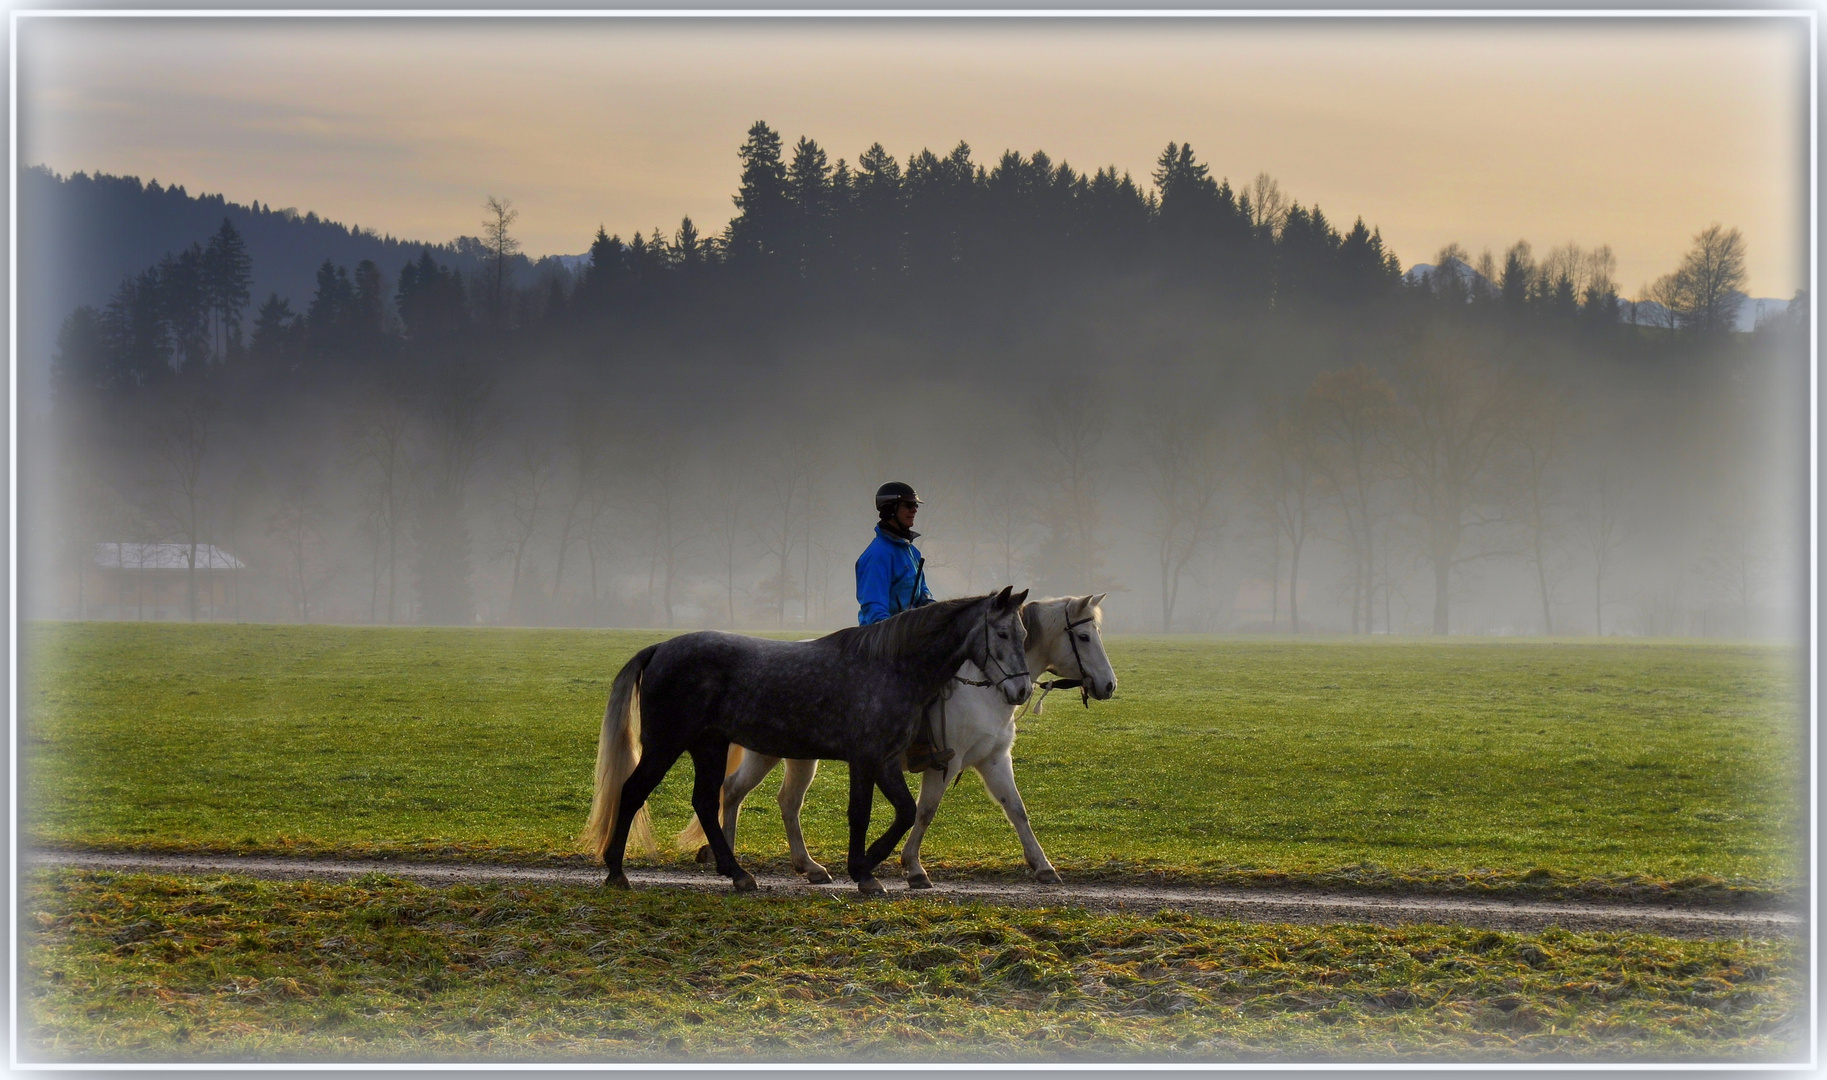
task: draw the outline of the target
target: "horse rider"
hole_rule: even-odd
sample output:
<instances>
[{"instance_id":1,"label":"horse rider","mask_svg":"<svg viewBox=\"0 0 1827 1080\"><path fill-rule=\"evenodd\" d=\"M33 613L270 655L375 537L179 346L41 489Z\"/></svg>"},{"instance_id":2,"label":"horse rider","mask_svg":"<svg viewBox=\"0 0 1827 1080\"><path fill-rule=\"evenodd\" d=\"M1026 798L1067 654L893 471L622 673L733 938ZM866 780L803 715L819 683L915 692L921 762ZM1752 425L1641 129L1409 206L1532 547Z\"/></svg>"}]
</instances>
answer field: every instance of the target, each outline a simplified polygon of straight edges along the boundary
<instances>
[{"instance_id":1,"label":"horse rider","mask_svg":"<svg viewBox=\"0 0 1827 1080\"><path fill-rule=\"evenodd\" d=\"M856 561L857 598L859 605L859 625L869 625L909 609L933 602L926 585L923 572L924 560L912 542L921 535L912 529L921 501L910 484L890 481L879 488L874 499L879 518L873 539ZM922 723L907 751L907 770L917 772L944 765L954 756L953 749L935 749L928 724Z\"/></svg>"}]
</instances>

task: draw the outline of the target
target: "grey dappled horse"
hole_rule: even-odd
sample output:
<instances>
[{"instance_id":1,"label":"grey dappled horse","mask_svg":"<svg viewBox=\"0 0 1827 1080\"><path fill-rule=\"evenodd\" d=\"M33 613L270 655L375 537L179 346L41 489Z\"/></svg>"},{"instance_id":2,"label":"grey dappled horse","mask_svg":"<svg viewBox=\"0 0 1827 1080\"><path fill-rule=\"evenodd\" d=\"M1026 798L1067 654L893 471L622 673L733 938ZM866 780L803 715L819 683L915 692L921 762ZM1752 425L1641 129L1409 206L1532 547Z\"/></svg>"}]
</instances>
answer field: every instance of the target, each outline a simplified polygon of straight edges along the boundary
<instances>
[{"instance_id":1,"label":"grey dappled horse","mask_svg":"<svg viewBox=\"0 0 1827 1080\"><path fill-rule=\"evenodd\" d=\"M684 635L641 650L614 679L599 741L595 793L584 842L605 861L607 887L628 887L622 863L631 828L651 845L643 804L679 756L689 752L694 766L692 806L701 820L717 821L727 753L732 742L766 755L788 758L845 760L850 773L848 874L865 894L885 891L871 873L915 822L915 802L903 778L899 760L928 701L933 699L967 660L985 671L1011 706L1026 700L1031 691L1020 608L1028 593L1005 588L996 594L937 602L868 626L848 628L810 641L784 642L712 631ZM716 868L741 892L755 888L754 878L739 866L720 828L708 837ZM878 786L896 810L892 825L865 850L873 793Z\"/></svg>"},{"instance_id":2,"label":"grey dappled horse","mask_svg":"<svg viewBox=\"0 0 1827 1080\"><path fill-rule=\"evenodd\" d=\"M945 718L935 723L941 701L929 706L926 716L940 746L956 752L946 765L929 769L922 775L914 825L902 846L901 861L910 889L928 888L932 882L920 863L920 844L947 790L967 768L977 770L990 796L1001 806L1018 836L1026 862L1038 882L1057 885L1061 881L1035 836L1014 777L1012 750L1019 710L1005 702L975 665L965 664L942 697ZM1061 680L1041 687L1079 688L1085 700L1106 700L1114 694L1117 680L1099 634L1102 594L1094 596L1047 598L1024 604L1020 613L1025 633L1026 665L1031 674L1051 673ZM817 760L788 760L778 799L794 869L816 884L831 881L830 873L809 855L800 826L800 808L817 769ZM740 744L732 744L722 794L722 821L725 840L733 849L742 802L781 759L746 751ZM682 850L699 849L700 861L710 861L708 843L697 817L676 839Z\"/></svg>"}]
</instances>

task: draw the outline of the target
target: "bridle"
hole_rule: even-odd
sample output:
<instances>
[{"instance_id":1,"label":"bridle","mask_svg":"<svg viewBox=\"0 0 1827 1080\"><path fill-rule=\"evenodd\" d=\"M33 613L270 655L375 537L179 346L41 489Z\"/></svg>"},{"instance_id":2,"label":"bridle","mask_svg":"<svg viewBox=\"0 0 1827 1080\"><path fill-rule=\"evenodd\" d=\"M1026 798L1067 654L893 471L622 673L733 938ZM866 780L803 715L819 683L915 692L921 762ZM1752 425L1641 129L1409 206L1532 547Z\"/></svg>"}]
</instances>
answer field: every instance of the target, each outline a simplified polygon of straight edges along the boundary
<instances>
[{"instance_id":1,"label":"bridle","mask_svg":"<svg viewBox=\"0 0 1827 1080\"><path fill-rule=\"evenodd\" d=\"M1065 633L1073 653L1077 677L1069 679L1058 679L1048 682L1036 682L1041 694L1024 710L1039 714L1046 695L1055 689L1079 688L1081 692L1081 702L1085 708L1089 708L1090 688L1086 684L1086 672L1073 630L1084 625L1095 623L1096 619L1095 615L1065 625Z\"/></svg>"},{"instance_id":2,"label":"bridle","mask_svg":"<svg viewBox=\"0 0 1827 1080\"><path fill-rule=\"evenodd\" d=\"M969 680L957 675L952 676L956 681L968 685L982 687L998 686L1002 683L1017 677L1032 677L1027 668L1024 649L1022 653L1021 671L1006 673L995 679ZM985 647L984 653L986 665L993 666L999 671L1006 671L993 655L990 645L990 620L985 619L983 625L984 629Z\"/></svg>"}]
</instances>

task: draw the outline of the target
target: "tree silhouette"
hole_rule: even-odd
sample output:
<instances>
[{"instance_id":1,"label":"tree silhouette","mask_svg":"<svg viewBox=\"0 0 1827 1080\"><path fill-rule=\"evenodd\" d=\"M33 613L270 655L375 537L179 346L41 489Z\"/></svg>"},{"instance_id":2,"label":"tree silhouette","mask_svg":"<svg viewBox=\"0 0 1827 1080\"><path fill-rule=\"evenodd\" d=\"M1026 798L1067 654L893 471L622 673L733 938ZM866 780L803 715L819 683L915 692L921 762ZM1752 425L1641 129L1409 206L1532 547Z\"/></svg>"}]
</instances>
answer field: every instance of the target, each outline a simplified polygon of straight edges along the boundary
<instances>
[{"instance_id":1,"label":"tree silhouette","mask_svg":"<svg viewBox=\"0 0 1827 1080\"><path fill-rule=\"evenodd\" d=\"M511 266L510 259L522 249L519 240L511 235L510 228L517 219L519 213L508 199L489 194L484 203L486 214L482 222L484 244L489 256L490 317L498 323L505 323L507 316L505 303Z\"/></svg>"},{"instance_id":2,"label":"tree silhouette","mask_svg":"<svg viewBox=\"0 0 1827 1080\"><path fill-rule=\"evenodd\" d=\"M740 266L749 266L772 260L788 241L792 211L788 195L786 169L781 159L781 138L765 122L757 121L749 128L746 141L737 153L742 164L738 192L733 198L740 213L729 223L727 244L732 260Z\"/></svg>"}]
</instances>

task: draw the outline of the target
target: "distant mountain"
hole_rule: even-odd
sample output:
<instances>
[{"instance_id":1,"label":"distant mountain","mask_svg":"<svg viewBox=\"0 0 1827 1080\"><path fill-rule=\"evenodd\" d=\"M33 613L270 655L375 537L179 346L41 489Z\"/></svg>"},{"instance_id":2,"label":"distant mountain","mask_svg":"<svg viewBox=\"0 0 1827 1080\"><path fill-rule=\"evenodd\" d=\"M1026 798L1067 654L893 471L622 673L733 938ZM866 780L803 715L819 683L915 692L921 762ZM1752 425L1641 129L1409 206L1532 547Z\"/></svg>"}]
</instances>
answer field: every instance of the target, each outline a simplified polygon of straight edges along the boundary
<instances>
[{"instance_id":1,"label":"distant mountain","mask_svg":"<svg viewBox=\"0 0 1827 1080\"><path fill-rule=\"evenodd\" d=\"M1755 330L1760 322L1783 314L1791 301L1771 298L1752 298L1740 293L1734 329L1741 332L1750 332ZM1667 325L1667 308L1652 300L1641 300L1634 303L1634 318L1631 301L1624 301L1624 310L1621 317L1639 324L1662 326Z\"/></svg>"},{"instance_id":2,"label":"distant mountain","mask_svg":"<svg viewBox=\"0 0 1827 1080\"><path fill-rule=\"evenodd\" d=\"M273 292L289 300L294 311L304 311L315 291L315 272L326 259L352 270L362 259L374 260L391 287L403 265L428 248L437 260L471 277L481 271L486 251L474 236L438 243L400 239L365 228L320 219L315 213L227 202L222 195L189 195L182 186L165 187L133 177L79 173L66 177L32 166L18 177L19 339L22 404L36 409L48 406L48 373L58 328L77 305L104 306L126 276L145 270L165 256L208 241L227 217L241 234L252 262L253 286L243 325L251 325L253 310ZM516 255L514 280L524 285L550 274L569 275L578 256L533 262Z\"/></svg>"},{"instance_id":3,"label":"distant mountain","mask_svg":"<svg viewBox=\"0 0 1827 1080\"><path fill-rule=\"evenodd\" d=\"M1445 265L1448 270L1456 274L1461 280L1469 285L1478 284L1488 285L1492 284L1469 265L1453 257ZM1403 275L1403 280L1411 285L1429 281L1437 269L1435 265L1418 263L1411 266Z\"/></svg>"}]
</instances>

